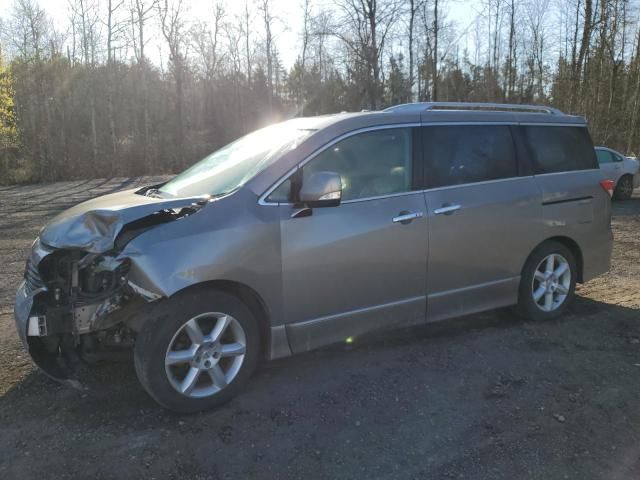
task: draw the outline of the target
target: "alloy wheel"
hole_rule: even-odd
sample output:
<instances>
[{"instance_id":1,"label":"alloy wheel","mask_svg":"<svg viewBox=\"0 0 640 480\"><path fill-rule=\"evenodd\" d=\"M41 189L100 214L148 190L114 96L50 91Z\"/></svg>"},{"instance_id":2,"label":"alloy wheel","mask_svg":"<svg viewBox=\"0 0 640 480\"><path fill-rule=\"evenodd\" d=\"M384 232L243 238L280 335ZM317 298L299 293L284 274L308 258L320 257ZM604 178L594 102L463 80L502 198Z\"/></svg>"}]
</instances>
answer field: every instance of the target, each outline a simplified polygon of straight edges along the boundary
<instances>
[{"instance_id":1,"label":"alloy wheel","mask_svg":"<svg viewBox=\"0 0 640 480\"><path fill-rule=\"evenodd\" d=\"M183 324L170 341L165 356L165 369L169 382L176 391L188 397L199 398L207 397L217 393L233 381L242 366L246 351L246 335L240 323L230 315L218 312L207 312L194 317Z\"/></svg>"},{"instance_id":2,"label":"alloy wheel","mask_svg":"<svg viewBox=\"0 0 640 480\"><path fill-rule=\"evenodd\" d=\"M537 307L546 312L550 312L559 308L565 301L569 293L571 284L571 270L568 262L561 254L553 253L545 257L539 264L534 273L534 277L532 283L532 297Z\"/></svg>"}]
</instances>

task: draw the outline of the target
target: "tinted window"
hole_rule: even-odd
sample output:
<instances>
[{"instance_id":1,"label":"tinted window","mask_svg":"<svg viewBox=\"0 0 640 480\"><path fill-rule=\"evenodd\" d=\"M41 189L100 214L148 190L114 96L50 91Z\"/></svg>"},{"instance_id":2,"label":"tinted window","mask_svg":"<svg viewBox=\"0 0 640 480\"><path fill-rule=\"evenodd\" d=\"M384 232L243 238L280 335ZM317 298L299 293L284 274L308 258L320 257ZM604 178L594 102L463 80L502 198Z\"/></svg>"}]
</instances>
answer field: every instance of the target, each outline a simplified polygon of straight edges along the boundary
<instances>
[{"instance_id":1,"label":"tinted window","mask_svg":"<svg viewBox=\"0 0 640 480\"><path fill-rule=\"evenodd\" d=\"M580 170L598 168L595 152L590 137L586 128L582 127L546 126L525 126L524 135L533 164L534 173L547 173Z\"/></svg>"},{"instance_id":2,"label":"tinted window","mask_svg":"<svg viewBox=\"0 0 640 480\"><path fill-rule=\"evenodd\" d=\"M354 135L339 142L320 153L303 168L303 182L315 172L330 171L340 174L343 186L342 201L370 197L381 196L410 191L412 183L412 149L411 128L395 128L378 130Z\"/></svg>"},{"instance_id":3,"label":"tinted window","mask_svg":"<svg viewBox=\"0 0 640 480\"><path fill-rule=\"evenodd\" d=\"M600 149L596 150L597 159L599 164L611 163L615 160L614 159L610 152L603 150L598 150Z\"/></svg>"},{"instance_id":4,"label":"tinted window","mask_svg":"<svg viewBox=\"0 0 640 480\"><path fill-rule=\"evenodd\" d=\"M424 146L426 165L426 178L428 187L436 187L486 181L517 176L517 168L514 145L509 126L481 125L469 125L451 126L441 126L425 127Z\"/></svg>"}]
</instances>

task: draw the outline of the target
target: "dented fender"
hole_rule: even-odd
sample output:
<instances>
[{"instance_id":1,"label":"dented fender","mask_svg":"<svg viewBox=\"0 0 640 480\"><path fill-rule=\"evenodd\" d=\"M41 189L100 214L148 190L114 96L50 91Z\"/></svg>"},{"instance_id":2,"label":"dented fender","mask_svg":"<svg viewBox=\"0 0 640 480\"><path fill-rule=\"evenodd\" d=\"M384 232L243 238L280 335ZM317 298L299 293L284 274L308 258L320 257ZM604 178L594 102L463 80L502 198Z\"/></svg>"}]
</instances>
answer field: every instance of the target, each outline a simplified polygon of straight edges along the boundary
<instances>
[{"instance_id":1,"label":"dented fender","mask_svg":"<svg viewBox=\"0 0 640 480\"><path fill-rule=\"evenodd\" d=\"M272 309L271 314L278 319L282 319L281 300L282 296L279 209L259 206L255 195L250 190L242 188L233 194L215 201L211 208L206 208L184 220L170 222L144 232L132 239L118 254L117 260L130 262L128 277L130 286L145 300L152 300L158 297L170 297L182 290L197 284L213 281L233 282L252 288Z\"/></svg>"}]
</instances>

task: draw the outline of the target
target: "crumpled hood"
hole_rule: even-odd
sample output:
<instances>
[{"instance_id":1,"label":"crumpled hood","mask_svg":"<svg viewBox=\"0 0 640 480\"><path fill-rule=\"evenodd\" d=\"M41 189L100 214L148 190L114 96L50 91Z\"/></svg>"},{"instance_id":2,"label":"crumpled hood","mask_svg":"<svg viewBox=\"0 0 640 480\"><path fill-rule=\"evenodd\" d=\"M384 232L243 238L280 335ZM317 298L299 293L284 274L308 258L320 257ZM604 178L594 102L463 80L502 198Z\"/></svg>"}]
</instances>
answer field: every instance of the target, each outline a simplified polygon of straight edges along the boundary
<instances>
[{"instance_id":1,"label":"crumpled hood","mask_svg":"<svg viewBox=\"0 0 640 480\"><path fill-rule=\"evenodd\" d=\"M163 199L134 194L139 188L106 195L79 204L57 215L40 233L40 239L42 243L55 248L67 248L80 249L94 253L102 253L112 249L116 238L118 234L126 224L163 210L170 209L178 209L206 202L208 197L197 197L170 199Z\"/></svg>"}]
</instances>

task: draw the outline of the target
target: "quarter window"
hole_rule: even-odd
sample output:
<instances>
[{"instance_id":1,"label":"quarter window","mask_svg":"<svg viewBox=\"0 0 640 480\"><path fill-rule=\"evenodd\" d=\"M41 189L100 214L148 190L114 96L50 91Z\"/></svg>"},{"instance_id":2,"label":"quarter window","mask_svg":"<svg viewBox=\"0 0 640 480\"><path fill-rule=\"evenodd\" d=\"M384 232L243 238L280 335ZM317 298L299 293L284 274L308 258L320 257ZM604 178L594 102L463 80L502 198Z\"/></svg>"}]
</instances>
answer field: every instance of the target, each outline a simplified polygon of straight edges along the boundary
<instances>
[{"instance_id":1,"label":"quarter window","mask_svg":"<svg viewBox=\"0 0 640 480\"><path fill-rule=\"evenodd\" d=\"M609 151L603 150L599 150L599 148L596 152L598 163L601 164L611 163L615 160L614 159L612 155Z\"/></svg>"},{"instance_id":2,"label":"quarter window","mask_svg":"<svg viewBox=\"0 0 640 480\"><path fill-rule=\"evenodd\" d=\"M426 166L425 175L430 188L471 183L513 177L517 176L517 165L513 139L508 126L485 125L454 125L450 126L436 126L424 128L424 147Z\"/></svg>"},{"instance_id":3,"label":"quarter window","mask_svg":"<svg viewBox=\"0 0 640 480\"><path fill-rule=\"evenodd\" d=\"M524 136L533 163L534 173L538 174L589 169L598 169L598 164L594 148L586 127L550 126L525 126L524 131Z\"/></svg>"},{"instance_id":4,"label":"quarter window","mask_svg":"<svg viewBox=\"0 0 640 480\"><path fill-rule=\"evenodd\" d=\"M342 197L343 201L407 192L412 189L412 137L410 128L391 128L366 132L350 136L326 149L303 167L302 183L314 173L324 171L337 172L342 178Z\"/></svg>"},{"instance_id":5,"label":"quarter window","mask_svg":"<svg viewBox=\"0 0 640 480\"><path fill-rule=\"evenodd\" d=\"M267 201L271 203L287 203L291 201L291 179L289 178L283 182L268 196Z\"/></svg>"}]
</instances>

